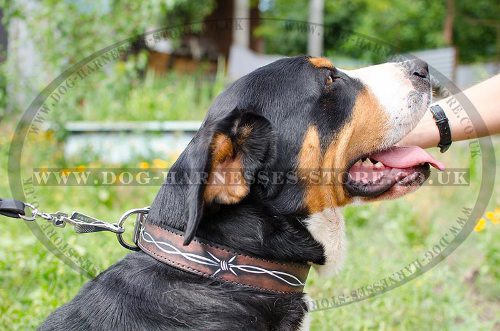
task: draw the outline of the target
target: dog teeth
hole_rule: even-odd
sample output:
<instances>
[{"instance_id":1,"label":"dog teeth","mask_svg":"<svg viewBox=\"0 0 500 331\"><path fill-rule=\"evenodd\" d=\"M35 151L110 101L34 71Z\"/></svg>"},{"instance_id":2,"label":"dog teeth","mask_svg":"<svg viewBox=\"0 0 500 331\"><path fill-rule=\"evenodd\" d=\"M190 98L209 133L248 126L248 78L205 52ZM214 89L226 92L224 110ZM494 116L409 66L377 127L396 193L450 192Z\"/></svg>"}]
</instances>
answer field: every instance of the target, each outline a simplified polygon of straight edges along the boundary
<instances>
[{"instance_id":1,"label":"dog teeth","mask_svg":"<svg viewBox=\"0 0 500 331\"><path fill-rule=\"evenodd\" d=\"M373 164L369 158L365 160L362 162L363 167L364 166L369 167L373 166Z\"/></svg>"},{"instance_id":2,"label":"dog teeth","mask_svg":"<svg viewBox=\"0 0 500 331\"><path fill-rule=\"evenodd\" d=\"M353 166L361 167L365 167L374 168L380 169L385 167L381 162L373 160L373 161L369 158L362 158L358 160Z\"/></svg>"}]
</instances>

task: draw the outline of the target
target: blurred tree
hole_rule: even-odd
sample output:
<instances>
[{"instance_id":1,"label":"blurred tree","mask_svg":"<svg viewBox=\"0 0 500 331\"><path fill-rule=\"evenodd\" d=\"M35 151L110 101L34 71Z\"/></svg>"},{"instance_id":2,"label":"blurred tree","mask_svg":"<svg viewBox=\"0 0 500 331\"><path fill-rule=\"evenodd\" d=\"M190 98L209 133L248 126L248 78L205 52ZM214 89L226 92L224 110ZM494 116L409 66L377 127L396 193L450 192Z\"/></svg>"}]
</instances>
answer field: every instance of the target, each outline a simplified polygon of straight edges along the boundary
<instances>
[{"instance_id":1,"label":"blurred tree","mask_svg":"<svg viewBox=\"0 0 500 331\"><path fill-rule=\"evenodd\" d=\"M193 22L199 22L212 11L215 0L204 1L174 0L155 0L147 1L123 0L0 0L0 6L4 13L3 21L6 26L15 26L13 37L13 53L7 57L7 62L0 67L0 106L8 103L8 109L23 109L37 92L63 70L97 51L121 41L131 39L131 53L135 54L143 48L140 35L150 29L165 27L181 26ZM146 63L144 53L126 58L133 67L131 74L139 72L144 69ZM31 66L18 62L24 55L30 59ZM3 77L8 77L8 89L1 86ZM7 89L9 93L8 102L3 100ZM200 25L190 27L195 31ZM180 32L174 37L181 37Z\"/></svg>"},{"instance_id":2,"label":"blurred tree","mask_svg":"<svg viewBox=\"0 0 500 331\"><path fill-rule=\"evenodd\" d=\"M268 53L288 55L297 54L305 54L307 50L307 37L308 35L307 26L295 25L288 25L282 20L300 21L307 22L309 6L307 1L267 0L269 1L261 0L260 5L262 11L261 20L261 25L256 29L255 34L259 37L263 37L265 42L265 52Z\"/></svg>"},{"instance_id":3,"label":"blurred tree","mask_svg":"<svg viewBox=\"0 0 500 331\"><path fill-rule=\"evenodd\" d=\"M396 52L407 52L422 49L439 47L445 45L442 36L445 9L441 2L430 0L413 1L401 0L380 0L378 1L366 1L365 11L360 16L359 24L354 27L354 31L382 40L390 44L394 47ZM384 59L376 58L371 58L379 61ZM356 17L356 12L352 14Z\"/></svg>"},{"instance_id":4,"label":"blurred tree","mask_svg":"<svg viewBox=\"0 0 500 331\"><path fill-rule=\"evenodd\" d=\"M500 2L493 0L456 0L456 14L453 32L453 40L458 49L459 61L467 63L479 61L490 61L495 60L500 63Z\"/></svg>"},{"instance_id":5,"label":"blurred tree","mask_svg":"<svg viewBox=\"0 0 500 331\"><path fill-rule=\"evenodd\" d=\"M0 0L0 4L4 10L6 21L14 17L25 21L30 31L31 36L43 58L44 62L58 72L63 67L73 64L96 51L120 41L139 35L152 28L177 26L194 22L199 22L213 10L214 0L205 1L169 0L138 1L134 0L73 0L49 0L12 2L7 0Z\"/></svg>"},{"instance_id":6,"label":"blurred tree","mask_svg":"<svg viewBox=\"0 0 500 331\"><path fill-rule=\"evenodd\" d=\"M443 34L443 38L446 45L452 45L453 39L453 30L455 15L455 0L447 0L446 7L446 13Z\"/></svg>"},{"instance_id":7,"label":"blurred tree","mask_svg":"<svg viewBox=\"0 0 500 331\"><path fill-rule=\"evenodd\" d=\"M355 45L341 45L345 34L358 33L384 41L393 46L395 51L405 52L445 46L450 42L458 49L460 62L469 62L491 60L499 54L500 32L499 24L500 6L497 1L483 0L448 0L447 4L430 0L411 1L401 0L342 0L342 1L325 1L325 25L328 32L325 36L325 55L346 56L375 61L383 61L379 54ZM313 32L305 25L280 22L271 18L276 18L306 22L308 15L308 2L277 0L260 1L266 4L262 7L263 17L267 18L257 32L265 41L266 52L290 55L306 52L307 34Z\"/></svg>"}]
</instances>

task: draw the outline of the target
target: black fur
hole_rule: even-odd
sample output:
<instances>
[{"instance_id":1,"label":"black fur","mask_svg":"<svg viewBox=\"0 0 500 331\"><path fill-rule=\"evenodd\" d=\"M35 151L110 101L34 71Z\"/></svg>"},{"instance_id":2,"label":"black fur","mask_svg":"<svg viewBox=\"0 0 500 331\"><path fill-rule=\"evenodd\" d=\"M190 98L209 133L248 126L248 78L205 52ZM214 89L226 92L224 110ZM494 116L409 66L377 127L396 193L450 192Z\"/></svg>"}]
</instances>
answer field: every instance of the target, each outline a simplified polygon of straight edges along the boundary
<instances>
[{"instance_id":1,"label":"black fur","mask_svg":"<svg viewBox=\"0 0 500 331\"><path fill-rule=\"evenodd\" d=\"M252 134L239 148L244 153L243 166L248 180L259 171L293 171L297 165L297 158L307 127L313 123L318 127L323 144L329 140L350 117L350 111L361 88L360 83L335 70L314 68L306 56L279 60L253 72L234 83L215 100L200 130L172 168L166 184L162 186L153 204L148 218L150 222L186 231L186 242L195 235L255 256L284 261L324 263L323 247L311 237L302 222L307 215L304 204L304 190L301 184L261 182L253 184L249 194L236 205L203 205L203 185L177 184L197 171L209 171L211 159L209 151L214 132L223 132L235 139L242 121L253 127ZM84 286L74 299L54 312L39 330L174 330L178 329L201 330L295 330L299 327L307 308L303 301L303 294L272 294L209 279L181 271L156 261L141 251L129 255ZM325 85L327 75L340 76L335 83L335 90Z\"/></svg>"}]
</instances>

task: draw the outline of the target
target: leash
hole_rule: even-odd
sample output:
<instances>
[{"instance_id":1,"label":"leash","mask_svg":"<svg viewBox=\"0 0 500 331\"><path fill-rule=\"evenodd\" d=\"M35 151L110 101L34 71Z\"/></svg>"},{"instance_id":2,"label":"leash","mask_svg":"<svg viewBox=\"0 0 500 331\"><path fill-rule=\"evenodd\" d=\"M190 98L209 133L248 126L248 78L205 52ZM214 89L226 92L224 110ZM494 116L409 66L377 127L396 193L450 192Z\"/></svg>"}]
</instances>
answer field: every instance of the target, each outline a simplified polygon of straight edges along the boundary
<instances>
[{"instance_id":1,"label":"leash","mask_svg":"<svg viewBox=\"0 0 500 331\"><path fill-rule=\"evenodd\" d=\"M125 248L135 251L141 250L137 245L139 228L149 211L149 207L132 209L127 211L120 217L116 223L105 222L91 216L75 211L70 214L64 212L58 211L54 213L50 213L42 212L40 209L29 203L13 199L4 199L0 198L0 214L7 217L20 219L29 222L34 222L38 218L42 219L50 223L56 227L63 228L68 224L74 227L75 233L91 233L105 231L111 232L116 234L119 243ZM133 244L127 243L123 237L125 230L124 225L127 219L133 215L137 215L134 231ZM30 210L29 215L25 212L27 207Z\"/></svg>"},{"instance_id":2,"label":"leash","mask_svg":"<svg viewBox=\"0 0 500 331\"><path fill-rule=\"evenodd\" d=\"M108 231L116 234L119 243L125 248L135 251L142 251L157 260L178 269L205 277L269 292L286 294L302 292L309 272L310 266L304 263L282 262L268 260L244 254L231 248L209 242L195 237L189 245L185 246L183 234L179 230L151 224L145 221L149 211L149 207L132 209L125 212L116 223L109 223L76 211L69 214L59 211L52 213L46 213L29 203L13 199L0 199L0 215L32 222L39 218L51 223L55 227L64 227L68 224L74 227L75 233L90 233ZM132 245L126 242L123 237L125 231L124 224L131 215L136 215ZM29 208L29 215L25 212Z\"/></svg>"}]
</instances>

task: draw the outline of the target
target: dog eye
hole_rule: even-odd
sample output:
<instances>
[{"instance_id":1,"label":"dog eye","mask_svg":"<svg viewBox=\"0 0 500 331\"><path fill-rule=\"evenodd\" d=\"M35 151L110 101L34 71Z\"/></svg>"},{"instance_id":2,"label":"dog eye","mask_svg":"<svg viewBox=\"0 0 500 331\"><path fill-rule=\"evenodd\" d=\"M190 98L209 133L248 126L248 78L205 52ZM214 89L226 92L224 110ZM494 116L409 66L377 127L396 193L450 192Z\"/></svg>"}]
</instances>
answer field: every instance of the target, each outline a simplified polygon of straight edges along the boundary
<instances>
[{"instance_id":1,"label":"dog eye","mask_svg":"<svg viewBox=\"0 0 500 331\"><path fill-rule=\"evenodd\" d=\"M337 77L332 73L330 73L325 80L325 85L328 86L332 85L334 82L338 77Z\"/></svg>"},{"instance_id":2,"label":"dog eye","mask_svg":"<svg viewBox=\"0 0 500 331\"><path fill-rule=\"evenodd\" d=\"M328 75L325 81L325 83L328 87L329 86L332 84L333 84L334 79L333 78L331 75Z\"/></svg>"}]
</instances>

